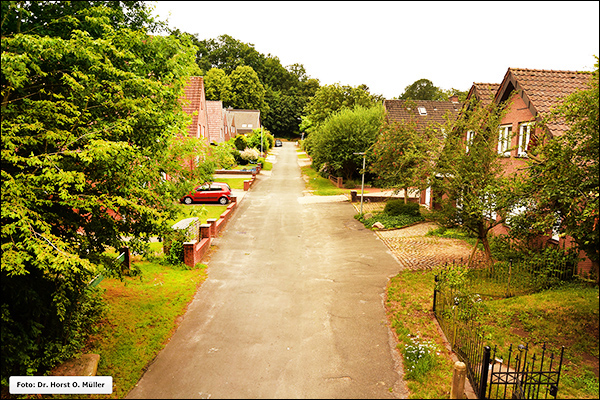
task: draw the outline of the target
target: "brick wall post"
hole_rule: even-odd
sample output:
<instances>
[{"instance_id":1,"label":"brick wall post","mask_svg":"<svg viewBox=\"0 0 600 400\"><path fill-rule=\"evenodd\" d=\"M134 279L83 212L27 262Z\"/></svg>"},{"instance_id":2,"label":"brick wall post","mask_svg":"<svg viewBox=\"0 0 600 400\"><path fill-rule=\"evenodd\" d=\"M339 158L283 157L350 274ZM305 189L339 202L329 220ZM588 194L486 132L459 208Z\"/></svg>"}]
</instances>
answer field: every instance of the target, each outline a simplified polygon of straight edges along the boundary
<instances>
[{"instance_id":1,"label":"brick wall post","mask_svg":"<svg viewBox=\"0 0 600 400\"><path fill-rule=\"evenodd\" d=\"M207 218L206 224L209 224L210 226L210 230L209 228L210 233L210 237L212 238L216 237L216 223L218 219L212 218L208 219Z\"/></svg>"},{"instance_id":2,"label":"brick wall post","mask_svg":"<svg viewBox=\"0 0 600 400\"><path fill-rule=\"evenodd\" d=\"M196 263L195 254L195 248L197 241L195 240L191 240L193 241L185 242L183 243L184 251L184 263L188 266L192 268L194 267Z\"/></svg>"},{"instance_id":3,"label":"brick wall post","mask_svg":"<svg viewBox=\"0 0 600 400\"><path fill-rule=\"evenodd\" d=\"M200 227L200 239L204 239L206 238L210 239L211 238L211 234L210 230L211 226L210 224L201 224Z\"/></svg>"}]
</instances>

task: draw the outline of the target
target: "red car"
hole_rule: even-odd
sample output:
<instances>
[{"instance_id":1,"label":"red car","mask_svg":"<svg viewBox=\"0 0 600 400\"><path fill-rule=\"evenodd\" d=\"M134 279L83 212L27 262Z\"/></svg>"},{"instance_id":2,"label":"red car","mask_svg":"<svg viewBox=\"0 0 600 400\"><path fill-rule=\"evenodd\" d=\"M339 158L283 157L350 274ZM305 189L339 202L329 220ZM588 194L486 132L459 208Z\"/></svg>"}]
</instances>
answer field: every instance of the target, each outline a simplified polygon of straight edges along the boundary
<instances>
[{"instance_id":1,"label":"red car","mask_svg":"<svg viewBox=\"0 0 600 400\"><path fill-rule=\"evenodd\" d=\"M197 187L180 199L181 202L189 205L195 202L218 202L223 205L227 204L231 199L231 189L227 183L214 182L210 184L206 183Z\"/></svg>"}]
</instances>

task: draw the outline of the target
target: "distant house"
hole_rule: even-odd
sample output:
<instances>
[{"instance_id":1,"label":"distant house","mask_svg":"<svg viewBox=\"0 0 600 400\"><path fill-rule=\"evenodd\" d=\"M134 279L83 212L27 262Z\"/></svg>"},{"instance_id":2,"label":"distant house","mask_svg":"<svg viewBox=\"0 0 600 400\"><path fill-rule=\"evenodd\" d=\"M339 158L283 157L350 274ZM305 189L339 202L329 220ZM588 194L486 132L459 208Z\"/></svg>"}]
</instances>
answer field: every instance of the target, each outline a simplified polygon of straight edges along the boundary
<instances>
[{"instance_id":1,"label":"distant house","mask_svg":"<svg viewBox=\"0 0 600 400\"><path fill-rule=\"evenodd\" d=\"M226 141L227 122L224 109L223 108L222 101L207 101L208 127L208 139L210 143L220 143Z\"/></svg>"},{"instance_id":2,"label":"distant house","mask_svg":"<svg viewBox=\"0 0 600 400\"><path fill-rule=\"evenodd\" d=\"M390 121L403 121L412 120L416 122L418 131L423 131L428 127L441 128L446 121L445 117L448 113L456 118L463 104L459 102L457 96L453 96L449 101L411 100L384 100L383 103L386 114L386 118ZM421 191L419 194L418 202L431 210L434 206L434 198L432 190L429 186L425 191ZM443 141L443 133L440 128L439 136Z\"/></svg>"},{"instance_id":3,"label":"distant house","mask_svg":"<svg viewBox=\"0 0 600 400\"><path fill-rule=\"evenodd\" d=\"M187 132L189 137L204 138L208 142L208 118L203 78L199 76L194 76L189 78L188 82L184 89L184 94L181 101L183 111L192 117L192 121L190 125L188 125Z\"/></svg>"},{"instance_id":4,"label":"distant house","mask_svg":"<svg viewBox=\"0 0 600 400\"><path fill-rule=\"evenodd\" d=\"M252 133L253 129L261 128L260 111L258 110L254 110L232 109L230 108L225 111L232 114L234 118L234 126L236 130L236 134L247 134Z\"/></svg>"},{"instance_id":5,"label":"distant house","mask_svg":"<svg viewBox=\"0 0 600 400\"><path fill-rule=\"evenodd\" d=\"M528 152L536 145L541 132L534 124L541 121L563 98L579 90L586 88L590 78L590 74L586 72L509 68L500 84L492 84L474 83L466 99L474 97L486 103L493 101L499 104L508 101L506 112L498 128L498 138L495 144L498 153L503 156L502 161L506 175L517 174L527 165ZM554 233L541 240L549 244L569 247L573 244L570 237L562 238ZM550 136L562 135L568 127L565 123L558 122L547 126ZM497 225L492 232L496 234L508 233L509 227L505 225ZM589 271L592 262L588 259L579 264L579 269ZM473 132L464 132L464 138L468 148L469 136Z\"/></svg>"}]
</instances>

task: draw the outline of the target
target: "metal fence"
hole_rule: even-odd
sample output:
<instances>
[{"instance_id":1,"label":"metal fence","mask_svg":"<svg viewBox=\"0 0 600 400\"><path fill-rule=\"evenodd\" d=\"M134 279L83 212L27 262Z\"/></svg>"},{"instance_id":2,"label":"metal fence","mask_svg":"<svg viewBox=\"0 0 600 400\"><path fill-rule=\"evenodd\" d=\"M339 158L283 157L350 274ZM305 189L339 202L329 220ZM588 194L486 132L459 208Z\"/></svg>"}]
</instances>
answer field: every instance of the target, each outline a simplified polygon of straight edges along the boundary
<instances>
[{"instance_id":1,"label":"metal fence","mask_svg":"<svg viewBox=\"0 0 600 400\"><path fill-rule=\"evenodd\" d=\"M433 311L444 333L450 342L452 349L466 365L468 378L478 398L511 398L526 399L556 397L562 364L564 348L560 349L560 358L556 358L554 354L548 354L544 343L541 356L530 355L528 345L520 345L515 349L511 346L506 350L500 350L496 345L493 350L486 343L486 332L477 319L479 305L483 297L466 290L471 278L466 278L462 281L454 276L454 280L442 271L435 279Z\"/></svg>"}]
</instances>

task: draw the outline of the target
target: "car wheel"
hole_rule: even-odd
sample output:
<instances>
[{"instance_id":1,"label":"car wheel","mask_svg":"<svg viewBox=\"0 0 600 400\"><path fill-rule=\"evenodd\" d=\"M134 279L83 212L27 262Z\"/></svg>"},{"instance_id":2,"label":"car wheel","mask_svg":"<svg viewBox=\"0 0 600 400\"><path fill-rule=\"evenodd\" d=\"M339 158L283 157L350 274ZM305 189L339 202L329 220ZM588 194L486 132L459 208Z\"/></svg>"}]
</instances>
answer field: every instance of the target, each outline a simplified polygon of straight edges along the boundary
<instances>
[{"instance_id":1,"label":"car wheel","mask_svg":"<svg viewBox=\"0 0 600 400\"><path fill-rule=\"evenodd\" d=\"M226 197L222 197L219 199L219 203L222 205L223 205L227 204L228 200Z\"/></svg>"},{"instance_id":2,"label":"car wheel","mask_svg":"<svg viewBox=\"0 0 600 400\"><path fill-rule=\"evenodd\" d=\"M188 205L192 204L193 202L192 198L188 197L185 197L184 199L184 203Z\"/></svg>"}]
</instances>

